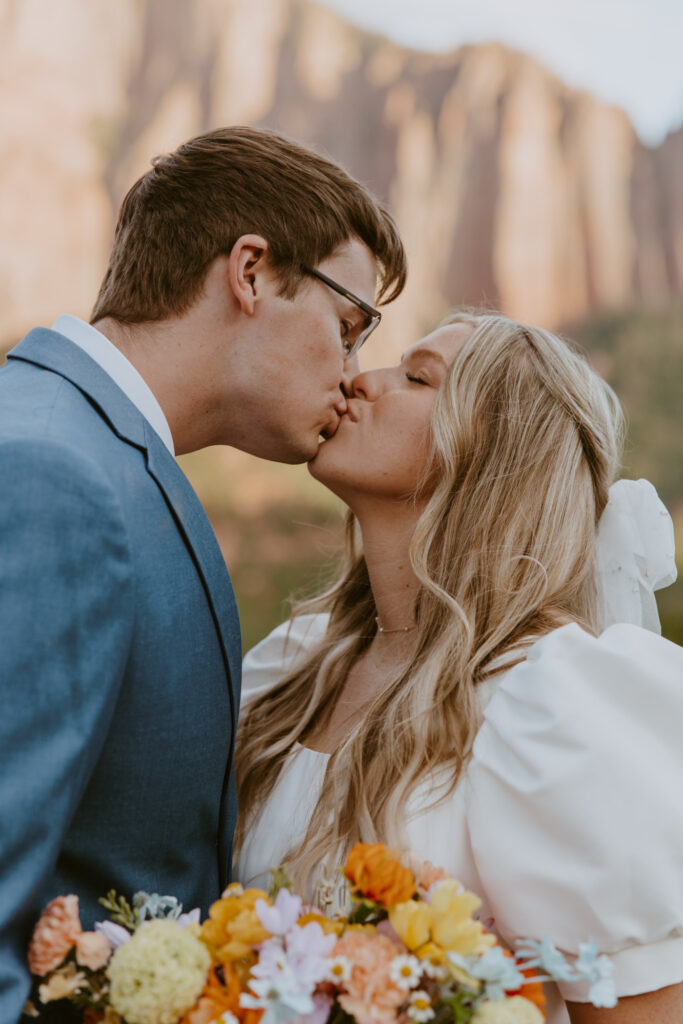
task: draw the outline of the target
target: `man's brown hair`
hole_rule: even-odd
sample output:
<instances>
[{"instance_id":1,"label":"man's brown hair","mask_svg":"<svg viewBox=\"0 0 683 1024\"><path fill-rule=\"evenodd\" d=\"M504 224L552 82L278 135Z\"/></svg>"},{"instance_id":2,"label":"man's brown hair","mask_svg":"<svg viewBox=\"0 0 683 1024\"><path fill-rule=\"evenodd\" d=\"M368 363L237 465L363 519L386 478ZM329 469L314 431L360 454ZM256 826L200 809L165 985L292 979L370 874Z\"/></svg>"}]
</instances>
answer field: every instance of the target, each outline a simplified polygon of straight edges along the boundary
<instances>
[{"instance_id":1,"label":"man's brown hair","mask_svg":"<svg viewBox=\"0 0 683 1024\"><path fill-rule=\"evenodd\" d=\"M155 158L152 168L132 186L121 206L109 265L91 316L91 323L108 316L125 323L151 322L183 314L199 296L209 266L218 255L229 254L240 235L255 233L269 241L268 256L282 283L282 295L294 297L302 276L302 265L315 266L354 236L367 245L377 260L380 277L379 298L390 302L404 288L407 259L393 219L365 188L335 162L272 131L241 127L217 129L191 139L172 153Z\"/></svg>"}]
</instances>

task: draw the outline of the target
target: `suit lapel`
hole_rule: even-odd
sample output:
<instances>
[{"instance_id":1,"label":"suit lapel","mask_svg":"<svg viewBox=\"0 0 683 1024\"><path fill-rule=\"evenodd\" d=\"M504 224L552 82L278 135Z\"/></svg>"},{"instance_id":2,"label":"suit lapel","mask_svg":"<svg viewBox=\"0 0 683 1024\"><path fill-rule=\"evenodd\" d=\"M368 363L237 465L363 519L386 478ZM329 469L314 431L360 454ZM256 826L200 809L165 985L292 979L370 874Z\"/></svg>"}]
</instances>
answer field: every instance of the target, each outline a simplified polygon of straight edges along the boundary
<instances>
[{"instance_id":1,"label":"suit lapel","mask_svg":"<svg viewBox=\"0 0 683 1024\"><path fill-rule=\"evenodd\" d=\"M232 683L230 698L234 732L236 728L241 680L241 642L238 613L234 593L220 548L206 514L189 482L162 441L150 425L144 421L148 471L155 480L165 496L178 526L186 540L204 585L226 664Z\"/></svg>"},{"instance_id":2,"label":"suit lapel","mask_svg":"<svg viewBox=\"0 0 683 1024\"><path fill-rule=\"evenodd\" d=\"M241 644L238 614L232 585L214 533L194 491L161 439L136 407L98 364L79 347L57 332L39 328L32 331L8 354L8 358L25 361L59 374L76 386L89 400L122 440L146 452L147 468L164 495L178 527L185 539L203 585L220 643L227 674L234 736L237 719L241 681Z\"/></svg>"}]
</instances>

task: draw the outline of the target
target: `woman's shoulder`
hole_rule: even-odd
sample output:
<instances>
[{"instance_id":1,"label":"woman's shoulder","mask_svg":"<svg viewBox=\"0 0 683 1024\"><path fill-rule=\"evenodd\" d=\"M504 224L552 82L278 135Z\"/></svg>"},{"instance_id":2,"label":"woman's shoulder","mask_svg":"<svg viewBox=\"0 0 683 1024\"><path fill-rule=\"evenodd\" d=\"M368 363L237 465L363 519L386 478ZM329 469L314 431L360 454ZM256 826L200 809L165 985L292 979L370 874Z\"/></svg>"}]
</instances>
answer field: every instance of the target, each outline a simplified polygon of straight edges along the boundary
<instances>
[{"instance_id":1,"label":"woman's shoulder","mask_svg":"<svg viewBox=\"0 0 683 1024\"><path fill-rule=\"evenodd\" d=\"M602 952L616 954L621 994L640 991L683 979L683 876L680 870L680 852L683 848L683 819L679 813L683 774L683 746L680 741L680 724L683 719L683 649L647 630L628 624L613 625L597 637L570 623L532 644L525 661L506 671L485 711L467 774L468 827L475 861L501 933L511 940L525 934L541 939L546 932L565 951L578 953L578 944L591 935Z\"/></svg>"},{"instance_id":2,"label":"woman's shoulder","mask_svg":"<svg viewBox=\"0 0 683 1024\"><path fill-rule=\"evenodd\" d=\"M280 624L262 640L247 652L243 660L241 705L266 692L297 667L325 634L329 618L327 613L298 615Z\"/></svg>"},{"instance_id":3,"label":"woman's shoulder","mask_svg":"<svg viewBox=\"0 0 683 1024\"><path fill-rule=\"evenodd\" d=\"M579 721L585 716L594 717L601 714L636 714L644 725L641 713L647 709L657 713L650 705L659 696L667 703L683 701L683 648L649 630L627 623L613 624L596 637L575 623L567 623L528 646L525 659L505 673L487 710L486 718L494 718L502 714L508 716L511 708L524 706L553 717L560 713L563 721Z\"/></svg>"},{"instance_id":4,"label":"woman's shoulder","mask_svg":"<svg viewBox=\"0 0 683 1024\"><path fill-rule=\"evenodd\" d=\"M660 752L650 767L637 756L641 776L657 768L668 742L683 765L683 755L679 754L678 725L683 718L683 648L652 632L630 624L614 624L596 637L573 622L558 628L530 646L525 659L503 673L483 714L483 722L474 744L474 761L493 766L504 759L525 766L525 770L542 772L547 779L550 767L576 775L581 761L599 768L609 759L613 765L630 758L646 744L653 744Z\"/></svg>"}]
</instances>

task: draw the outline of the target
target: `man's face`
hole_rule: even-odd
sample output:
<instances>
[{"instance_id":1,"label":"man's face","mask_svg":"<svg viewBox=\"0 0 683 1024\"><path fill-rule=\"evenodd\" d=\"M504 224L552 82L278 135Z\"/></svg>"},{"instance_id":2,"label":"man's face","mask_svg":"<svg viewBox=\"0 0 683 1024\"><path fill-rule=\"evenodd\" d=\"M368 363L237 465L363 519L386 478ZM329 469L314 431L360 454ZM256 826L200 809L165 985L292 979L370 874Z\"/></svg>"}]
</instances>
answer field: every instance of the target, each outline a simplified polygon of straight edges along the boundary
<instances>
[{"instance_id":1,"label":"man's face","mask_svg":"<svg viewBox=\"0 0 683 1024\"><path fill-rule=\"evenodd\" d=\"M279 284L275 275L262 279L255 313L249 326L249 350L242 348L241 381L241 399L248 428L236 446L263 458L290 463L308 461L316 455L320 437L333 435L346 408L345 388L358 370L357 359L346 359L345 336L363 314L355 305L315 277L304 278L293 300L277 295ZM359 240L350 240L316 268L369 304L374 304L377 268L372 252Z\"/></svg>"}]
</instances>

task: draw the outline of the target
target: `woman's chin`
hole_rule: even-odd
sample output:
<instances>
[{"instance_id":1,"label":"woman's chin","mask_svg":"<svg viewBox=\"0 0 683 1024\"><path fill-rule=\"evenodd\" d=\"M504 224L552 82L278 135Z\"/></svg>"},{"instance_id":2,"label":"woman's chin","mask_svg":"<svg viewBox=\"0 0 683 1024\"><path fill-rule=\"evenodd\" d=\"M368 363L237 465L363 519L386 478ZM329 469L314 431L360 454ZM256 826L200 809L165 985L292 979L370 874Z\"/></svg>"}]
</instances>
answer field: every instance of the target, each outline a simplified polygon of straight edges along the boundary
<instances>
[{"instance_id":1,"label":"woman's chin","mask_svg":"<svg viewBox=\"0 0 683 1024\"><path fill-rule=\"evenodd\" d=\"M332 453L326 450L332 440L321 440L317 450L313 458L308 461L307 466L309 472L315 479L324 484L327 485L328 476L334 476L333 466L334 464L334 459L330 457Z\"/></svg>"},{"instance_id":2,"label":"woman's chin","mask_svg":"<svg viewBox=\"0 0 683 1024\"><path fill-rule=\"evenodd\" d=\"M330 441L322 441L315 456L306 464L310 475L337 496L347 503L349 491L353 491L353 481L348 478L353 475L348 466L343 467L335 456L332 448L325 450L334 442Z\"/></svg>"}]
</instances>

